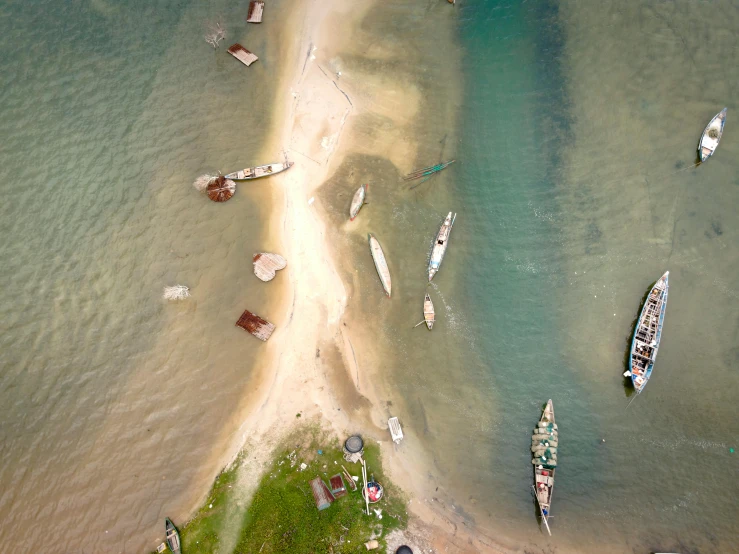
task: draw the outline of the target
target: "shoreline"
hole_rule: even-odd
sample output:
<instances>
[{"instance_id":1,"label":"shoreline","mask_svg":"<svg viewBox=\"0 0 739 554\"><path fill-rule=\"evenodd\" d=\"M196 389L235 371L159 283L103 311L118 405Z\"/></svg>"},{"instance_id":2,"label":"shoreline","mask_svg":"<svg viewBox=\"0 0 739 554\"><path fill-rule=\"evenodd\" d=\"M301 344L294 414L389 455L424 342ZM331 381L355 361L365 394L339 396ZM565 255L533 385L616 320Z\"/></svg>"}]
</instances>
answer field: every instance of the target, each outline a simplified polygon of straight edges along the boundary
<instances>
[{"instance_id":1,"label":"shoreline","mask_svg":"<svg viewBox=\"0 0 739 554\"><path fill-rule=\"evenodd\" d=\"M402 539L418 548L458 552L487 552L504 553L510 551L479 530L469 527L465 518L436 497L426 498L428 483L424 483L423 448L415 452L407 445L399 456L386 430L387 415L380 401L384 383L377 384L374 376L359 366L376 366L373 349L347 325L348 289L358 287L357 281L346 284L335 261L342 253L328 241L332 223L317 193L349 154L359 152L385 157L403 170L411 170L420 144L399 134L389 146L378 141L369 146L352 142L351 131L360 114L373 113L395 120L400 128L417 119L421 93L416 87L399 85L387 94L388 80L382 76L353 95L352 78L341 81L343 64L338 54L374 4L368 2L359 9L346 3L312 1L298 6L287 23L296 39L290 48L290 63L286 64L278 88L287 97L275 103L274 129L267 143L284 150L295 164L291 170L273 178L273 204L276 208L269 219L269 238L287 260L288 281L277 303L276 331L267 346L249 407L239 411L247 414L236 431L227 467L245 450L248 469L238 487L247 498L252 496L271 461L274 449L293 429L297 421L315 420L341 437L355 431L380 444L382 458L392 482L401 483L409 499L410 524Z\"/></svg>"}]
</instances>

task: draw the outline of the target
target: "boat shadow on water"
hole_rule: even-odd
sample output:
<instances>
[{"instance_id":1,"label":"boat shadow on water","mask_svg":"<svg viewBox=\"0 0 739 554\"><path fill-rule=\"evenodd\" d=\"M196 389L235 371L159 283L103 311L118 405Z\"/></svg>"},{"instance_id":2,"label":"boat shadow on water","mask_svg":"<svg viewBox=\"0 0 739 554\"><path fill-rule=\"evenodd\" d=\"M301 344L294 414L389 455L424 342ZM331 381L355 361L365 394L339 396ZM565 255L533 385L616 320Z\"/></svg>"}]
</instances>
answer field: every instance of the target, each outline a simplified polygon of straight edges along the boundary
<instances>
[{"instance_id":1,"label":"boat shadow on water","mask_svg":"<svg viewBox=\"0 0 739 554\"><path fill-rule=\"evenodd\" d=\"M647 288L640 302L634 318L631 323L625 339L625 346L624 353L622 374L629 371L629 361L632 342L639 317L650 293L657 281L653 281ZM626 398L629 398L636 393L630 377L624 375L623 380L624 391Z\"/></svg>"}]
</instances>

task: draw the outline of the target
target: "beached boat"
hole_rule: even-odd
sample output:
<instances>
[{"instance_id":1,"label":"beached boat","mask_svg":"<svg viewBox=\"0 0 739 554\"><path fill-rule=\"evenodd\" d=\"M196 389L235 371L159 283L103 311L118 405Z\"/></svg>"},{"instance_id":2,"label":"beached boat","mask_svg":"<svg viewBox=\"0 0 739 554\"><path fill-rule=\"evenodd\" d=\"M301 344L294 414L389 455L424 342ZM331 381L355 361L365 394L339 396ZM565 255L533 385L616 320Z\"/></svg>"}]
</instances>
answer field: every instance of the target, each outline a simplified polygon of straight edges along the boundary
<instances>
[{"instance_id":1,"label":"beached boat","mask_svg":"<svg viewBox=\"0 0 739 554\"><path fill-rule=\"evenodd\" d=\"M368 236L371 253L379 276L385 291L389 298L391 295L391 279L387 262L385 258L384 253L377 239L370 233Z\"/></svg>"},{"instance_id":2,"label":"beached boat","mask_svg":"<svg viewBox=\"0 0 739 554\"><path fill-rule=\"evenodd\" d=\"M430 295L427 293L424 300L424 318L427 326L430 331L433 326L435 319L435 313L433 304Z\"/></svg>"},{"instance_id":3,"label":"beached boat","mask_svg":"<svg viewBox=\"0 0 739 554\"><path fill-rule=\"evenodd\" d=\"M286 162L284 163L275 163L248 168L225 175L226 178L236 181L246 180L250 180L277 174L290 168L295 162Z\"/></svg>"},{"instance_id":4,"label":"beached boat","mask_svg":"<svg viewBox=\"0 0 739 554\"><path fill-rule=\"evenodd\" d=\"M629 370L624 376L630 377L637 394L642 391L651 375L659 346L663 326L669 287L668 282L669 270L657 281L650 291L642 309L636 325L632 341L629 362Z\"/></svg>"},{"instance_id":5,"label":"beached boat","mask_svg":"<svg viewBox=\"0 0 739 554\"><path fill-rule=\"evenodd\" d=\"M369 185L365 184L358 188L354 195L350 208L350 221L353 221L358 214L365 201L367 186Z\"/></svg>"},{"instance_id":6,"label":"beached boat","mask_svg":"<svg viewBox=\"0 0 739 554\"><path fill-rule=\"evenodd\" d=\"M170 550L174 554L181 554L181 544L180 537L178 531L172 522L169 518L165 518L166 543Z\"/></svg>"},{"instance_id":7,"label":"beached boat","mask_svg":"<svg viewBox=\"0 0 739 554\"><path fill-rule=\"evenodd\" d=\"M433 247L429 263L428 270L429 282L431 281L439 269L448 245L448 241L453 224L456 217L456 213L449 212L438 233Z\"/></svg>"},{"instance_id":8,"label":"beached boat","mask_svg":"<svg viewBox=\"0 0 739 554\"><path fill-rule=\"evenodd\" d=\"M725 108L715 116L705 128L700 140L698 147L699 158L701 162L707 161L713 154L717 148L722 135L726 118L727 108Z\"/></svg>"},{"instance_id":9,"label":"beached boat","mask_svg":"<svg viewBox=\"0 0 739 554\"><path fill-rule=\"evenodd\" d=\"M548 519L551 509L555 470L557 465L558 431L554 416L552 400L550 398L543 408L542 415L532 436L532 463L534 467L534 486L536 499L542 519L550 535L552 535L548 525Z\"/></svg>"}]
</instances>

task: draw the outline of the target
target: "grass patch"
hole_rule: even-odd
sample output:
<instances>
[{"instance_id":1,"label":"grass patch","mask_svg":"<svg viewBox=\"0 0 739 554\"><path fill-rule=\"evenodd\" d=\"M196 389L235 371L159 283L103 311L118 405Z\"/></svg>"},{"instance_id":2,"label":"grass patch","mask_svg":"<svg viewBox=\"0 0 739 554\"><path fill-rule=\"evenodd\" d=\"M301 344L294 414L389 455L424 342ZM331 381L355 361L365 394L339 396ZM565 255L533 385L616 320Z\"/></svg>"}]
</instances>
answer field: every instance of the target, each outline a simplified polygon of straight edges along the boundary
<instances>
[{"instance_id":1,"label":"grass patch","mask_svg":"<svg viewBox=\"0 0 739 554\"><path fill-rule=\"evenodd\" d=\"M227 514L237 504L228 500L236 495L236 482L241 462L219 475L205 504L198 513L181 531L183 554L207 553L232 554L221 552L219 536L223 531L226 517L236 515L241 524L233 554L320 553L336 554L365 552L364 543L372 539L379 540L382 549L386 546L384 538L391 530L407 526L406 506L401 491L386 478L381 465L379 447L376 443L364 444L368 475L381 483L385 489L382 501L370 505L370 516L364 512L364 500L361 495L361 464L349 464L343 459L342 442L334 436L321 432L316 426L304 426L275 450L274 457L244 514ZM357 491L352 491L345 481L348 495L336 499L329 508L319 511L316 507L309 482L316 477L321 477L328 486L330 476L341 473L341 463L353 474L360 477ZM372 508L381 510L382 519L378 517ZM307 464L306 468L301 470L301 464Z\"/></svg>"}]
</instances>

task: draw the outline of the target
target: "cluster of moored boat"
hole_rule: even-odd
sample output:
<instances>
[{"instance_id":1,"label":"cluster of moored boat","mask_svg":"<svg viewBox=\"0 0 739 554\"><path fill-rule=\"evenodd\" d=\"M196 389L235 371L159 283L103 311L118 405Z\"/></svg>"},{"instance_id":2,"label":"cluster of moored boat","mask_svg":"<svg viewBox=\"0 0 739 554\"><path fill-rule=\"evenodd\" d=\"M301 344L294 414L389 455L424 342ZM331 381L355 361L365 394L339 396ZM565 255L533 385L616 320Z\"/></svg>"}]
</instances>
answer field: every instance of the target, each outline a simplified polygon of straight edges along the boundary
<instances>
[{"instance_id":1,"label":"cluster of moored boat","mask_svg":"<svg viewBox=\"0 0 739 554\"><path fill-rule=\"evenodd\" d=\"M624 377L629 378L637 394L642 392L652 374L662 334L669 288L669 271L666 271L651 287L642 307L634 329L630 350L628 371L624 372ZM542 520L550 534L548 519L551 505L558 450L558 429L554 417L553 403L551 399L545 405L540 420L533 432L531 441L532 463L534 467L534 491ZM709 122L704 130L698 145L698 165L708 160L715 152L723 132L727 111L726 107Z\"/></svg>"},{"instance_id":2,"label":"cluster of moored boat","mask_svg":"<svg viewBox=\"0 0 739 554\"><path fill-rule=\"evenodd\" d=\"M430 283L439 270L447 248L450 235L456 217L456 213L449 212L442 224L438 232L432 249L428 267L428 279ZM387 261L380 243L373 234L369 232L368 237L370 252L383 288L387 296L391 297L392 285L391 278ZM365 202L368 187L366 183L358 188L353 197L349 210L350 222L355 219ZM418 324L425 323L430 331L433 327L435 320L435 310L429 293L425 293L423 305L424 320ZM447 162L445 167L452 162Z\"/></svg>"}]
</instances>

